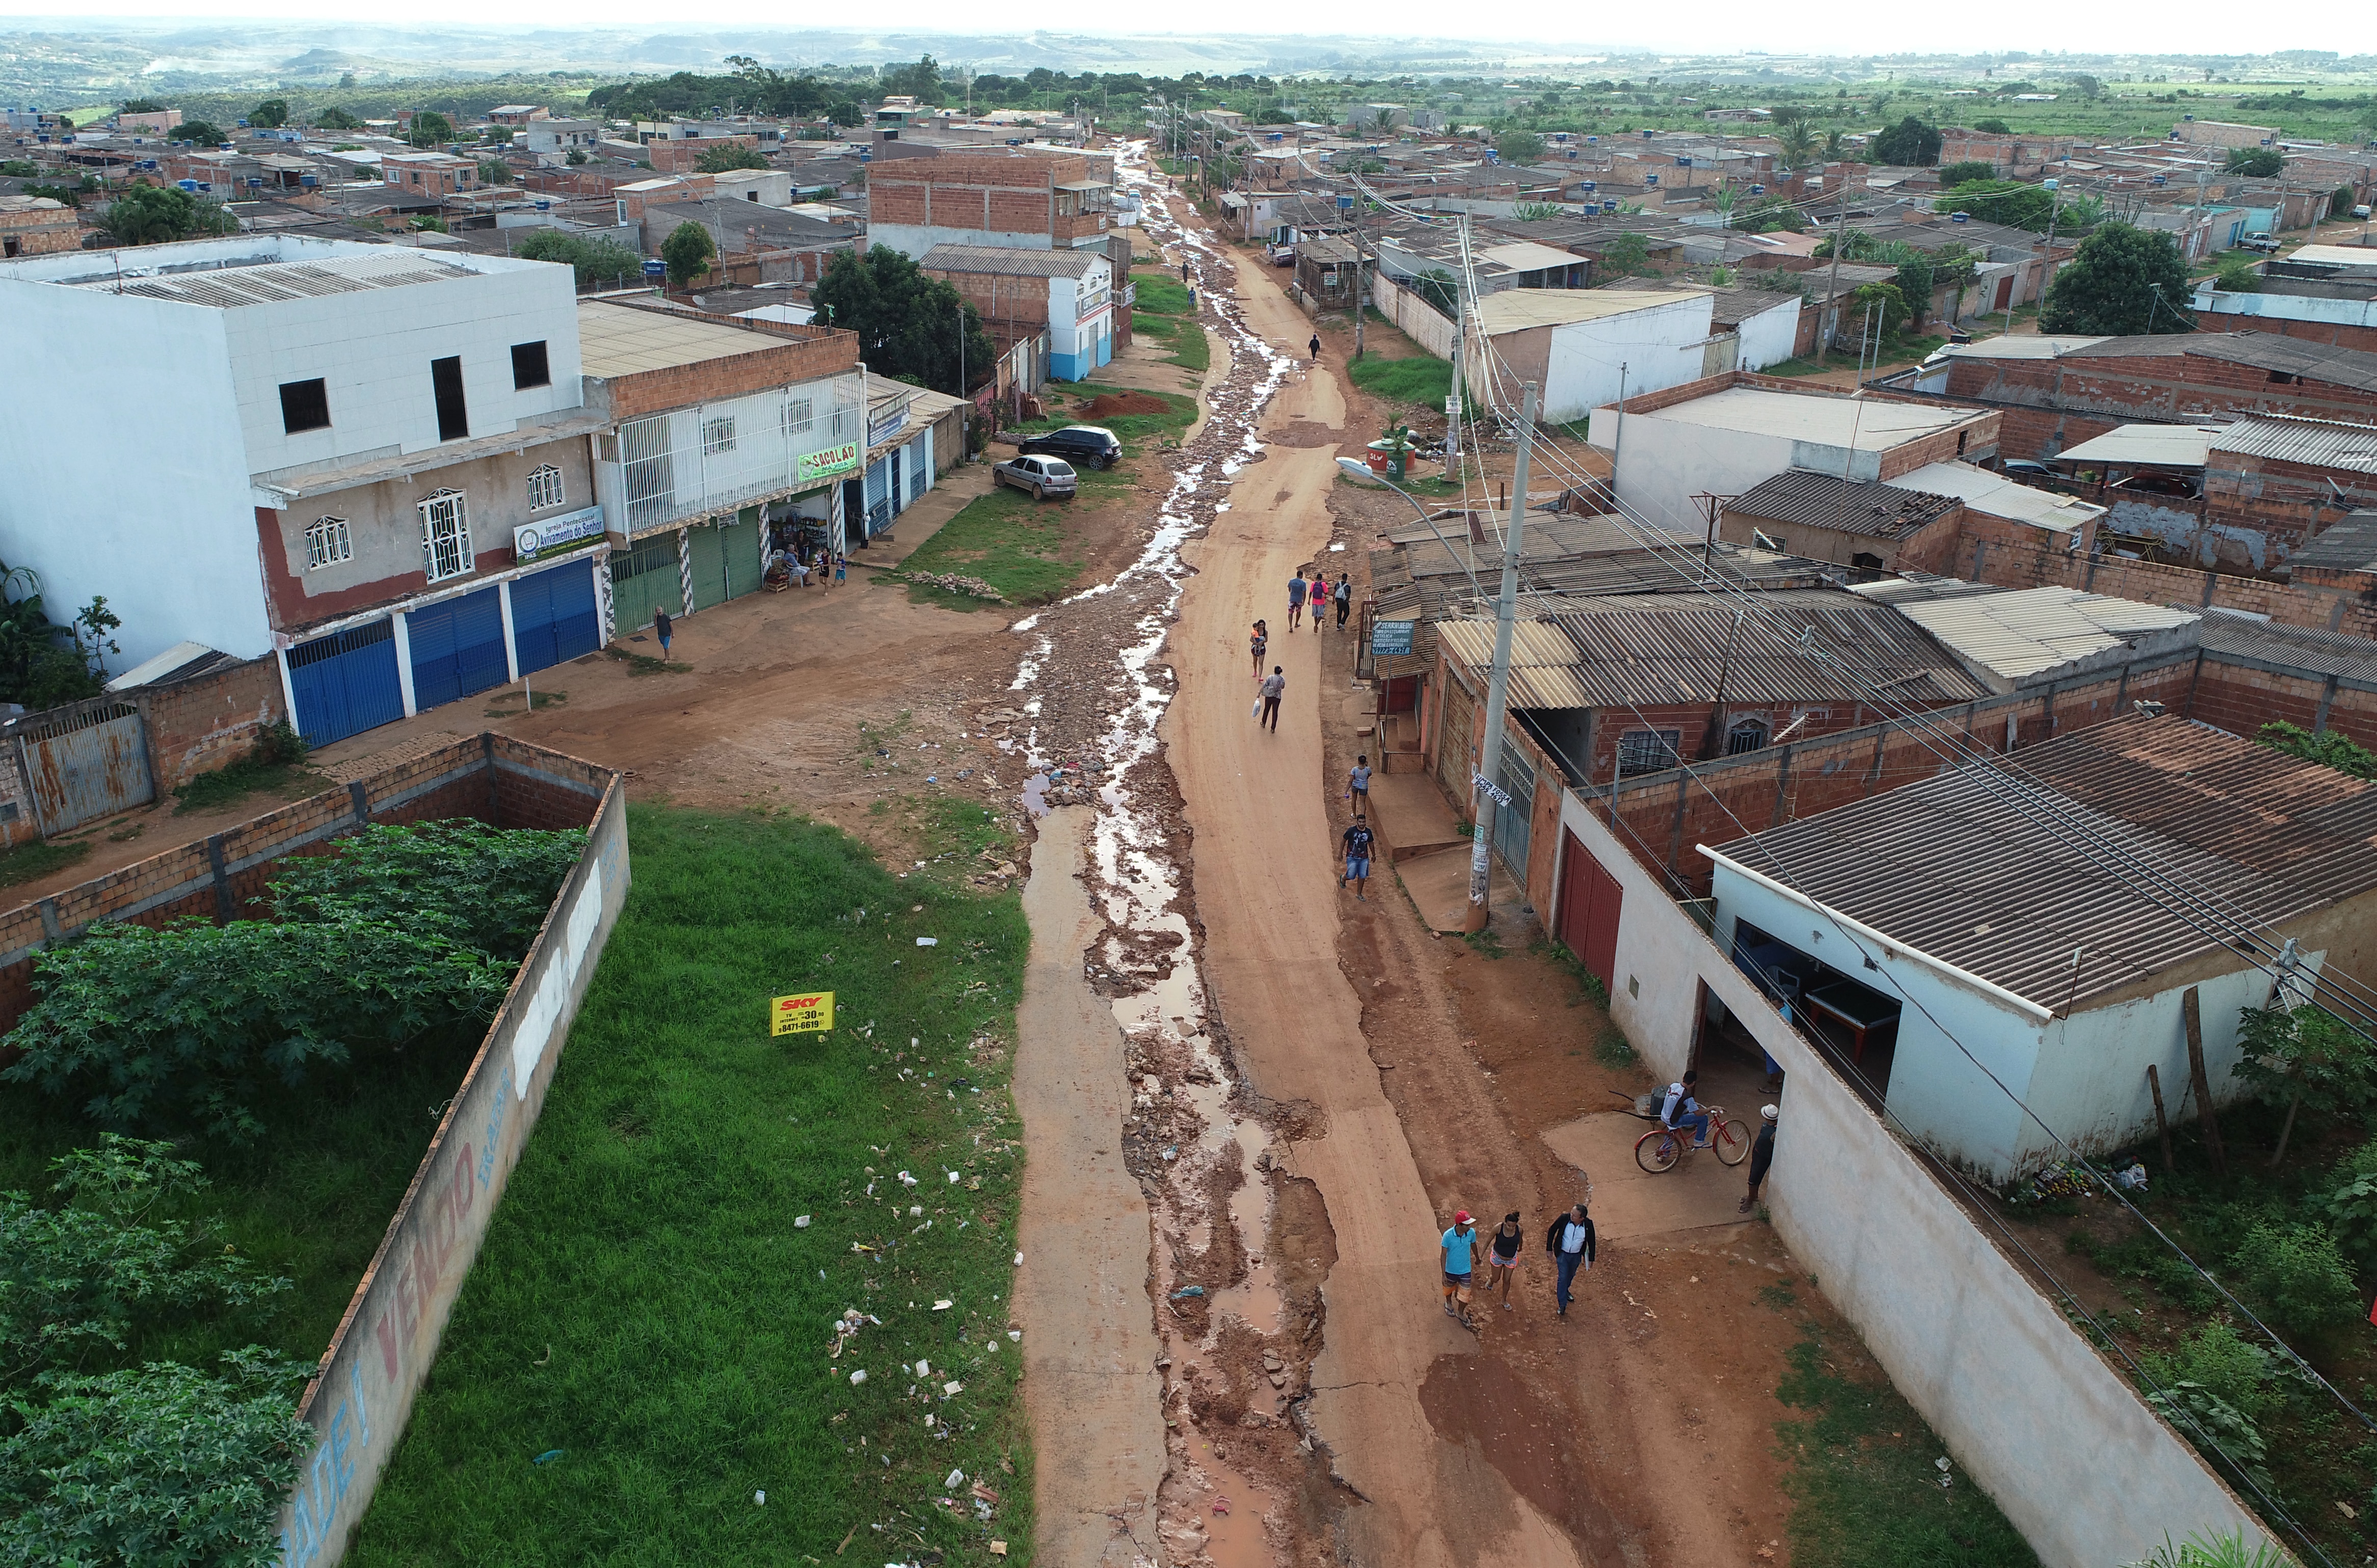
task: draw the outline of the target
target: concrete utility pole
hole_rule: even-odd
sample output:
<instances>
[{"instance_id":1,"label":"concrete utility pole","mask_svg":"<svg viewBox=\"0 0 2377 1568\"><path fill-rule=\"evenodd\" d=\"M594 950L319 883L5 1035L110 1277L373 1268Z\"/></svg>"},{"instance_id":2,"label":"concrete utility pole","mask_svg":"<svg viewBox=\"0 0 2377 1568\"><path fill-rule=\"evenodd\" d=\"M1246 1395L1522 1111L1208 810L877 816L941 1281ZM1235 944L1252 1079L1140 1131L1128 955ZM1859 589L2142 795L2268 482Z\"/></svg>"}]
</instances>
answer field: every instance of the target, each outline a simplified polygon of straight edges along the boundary
<instances>
[{"instance_id":1,"label":"concrete utility pole","mask_svg":"<svg viewBox=\"0 0 2377 1568\"><path fill-rule=\"evenodd\" d=\"M1354 357L1357 362L1365 354L1365 328L1367 299L1365 278L1361 200L1357 188L1354 211L1354 226L1356 258L1355 287L1356 342Z\"/></svg>"},{"instance_id":2,"label":"concrete utility pole","mask_svg":"<svg viewBox=\"0 0 2377 1568\"><path fill-rule=\"evenodd\" d=\"M1447 405L1448 430L1445 446L1445 466L1449 472L1458 475L1462 468L1462 429L1463 404L1462 381L1465 345L1465 310L1463 291L1457 285L1454 291L1454 323L1452 365ZM1465 213L1461 220L1465 227L1467 220Z\"/></svg>"},{"instance_id":3,"label":"concrete utility pole","mask_svg":"<svg viewBox=\"0 0 2377 1568\"><path fill-rule=\"evenodd\" d=\"M1819 370L1825 366L1831 335L1831 320L1845 241L1846 206L1844 199L1836 222L1833 258L1828 279L1827 296L1819 312L1819 340L1817 348L1817 362Z\"/></svg>"},{"instance_id":4,"label":"concrete utility pole","mask_svg":"<svg viewBox=\"0 0 2377 1568\"><path fill-rule=\"evenodd\" d=\"M1493 812L1502 797L1501 759L1520 564L1523 517L1526 508L1531 445L1537 409L1538 385L1532 381L1524 384L1497 616L1497 632L1479 775L1472 794L1475 809L1469 906L1463 930L1474 932L1486 929L1489 916Z\"/></svg>"}]
</instances>

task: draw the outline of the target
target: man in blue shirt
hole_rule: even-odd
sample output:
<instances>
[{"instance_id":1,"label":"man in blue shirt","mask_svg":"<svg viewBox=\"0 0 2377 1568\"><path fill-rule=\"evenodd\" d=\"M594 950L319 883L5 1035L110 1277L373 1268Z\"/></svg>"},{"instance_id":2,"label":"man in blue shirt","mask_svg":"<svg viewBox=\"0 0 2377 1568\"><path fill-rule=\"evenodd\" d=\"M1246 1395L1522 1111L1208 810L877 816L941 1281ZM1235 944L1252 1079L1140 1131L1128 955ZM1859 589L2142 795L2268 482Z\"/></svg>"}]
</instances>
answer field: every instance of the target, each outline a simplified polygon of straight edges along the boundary
<instances>
[{"instance_id":1,"label":"man in blue shirt","mask_svg":"<svg viewBox=\"0 0 2377 1568\"><path fill-rule=\"evenodd\" d=\"M1480 1242L1471 1215L1464 1209L1455 1214L1452 1227L1442 1233L1439 1243L1443 1276L1444 1312L1467 1327L1475 1327L1468 1310L1471 1295L1471 1282Z\"/></svg>"},{"instance_id":2,"label":"man in blue shirt","mask_svg":"<svg viewBox=\"0 0 2377 1568\"><path fill-rule=\"evenodd\" d=\"M1696 1098L1697 1071L1687 1070L1678 1081L1670 1084L1662 1105L1660 1120L1663 1125L1673 1130L1690 1129L1695 1134L1694 1148L1705 1147L1709 1141L1710 1116L1698 1109Z\"/></svg>"}]
</instances>

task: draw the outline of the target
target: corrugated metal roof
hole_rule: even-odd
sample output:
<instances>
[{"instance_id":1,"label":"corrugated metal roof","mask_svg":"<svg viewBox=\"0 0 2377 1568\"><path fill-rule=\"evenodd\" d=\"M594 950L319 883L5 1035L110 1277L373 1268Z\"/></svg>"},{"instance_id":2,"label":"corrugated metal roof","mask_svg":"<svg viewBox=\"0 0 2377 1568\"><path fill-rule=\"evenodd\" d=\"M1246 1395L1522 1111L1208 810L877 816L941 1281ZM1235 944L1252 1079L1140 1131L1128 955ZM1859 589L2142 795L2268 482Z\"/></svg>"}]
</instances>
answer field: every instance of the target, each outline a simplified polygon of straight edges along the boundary
<instances>
[{"instance_id":1,"label":"corrugated metal roof","mask_svg":"<svg viewBox=\"0 0 2377 1568\"><path fill-rule=\"evenodd\" d=\"M2214 436L2210 450L2226 455L2252 456L2309 466L2377 473L2377 426L2276 415L2251 415L2240 419Z\"/></svg>"},{"instance_id":2,"label":"corrugated metal roof","mask_svg":"<svg viewBox=\"0 0 2377 1568\"><path fill-rule=\"evenodd\" d=\"M1832 475L1794 469L1768 479L1728 504L1726 511L1789 525L1817 527L1882 539L1900 540L1961 505L1958 498L1880 481L1849 481Z\"/></svg>"},{"instance_id":3,"label":"corrugated metal roof","mask_svg":"<svg viewBox=\"0 0 2377 1568\"><path fill-rule=\"evenodd\" d=\"M1476 305L1475 315L1481 329L1489 335L1548 326L1574 325L1647 311L1690 305L1693 301L1709 298L1707 291L1515 289L1487 294Z\"/></svg>"},{"instance_id":4,"label":"corrugated metal roof","mask_svg":"<svg viewBox=\"0 0 2377 1568\"><path fill-rule=\"evenodd\" d=\"M2215 651L2268 661L2316 675L2377 683L2377 642L2323 629L2285 625L2215 609L2204 612L2200 636L2204 647Z\"/></svg>"},{"instance_id":5,"label":"corrugated metal roof","mask_svg":"<svg viewBox=\"0 0 2377 1568\"><path fill-rule=\"evenodd\" d=\"M2132 646L2141 636L2185 628L2201 618L2194 612L2092 594L2063 587L2045 588L1898 602L1894 611L1920 627L1967 663L1999 676L2010 689L2045 672L2083 659Z\"/></svg>"},{"instance_id":6,"label":"corrugated metal roof","mask_svg":"<svg viewBox=\"0 0 2377 1568\"><path fill-rule=\"evenodd\" d=\"M2039 528L2076 535L2089 520L2102 515L2108 508L2057 492L2029 486L1965 462L1950 460L1931 463L1888 481L1885 484L1955 496L1975 511Z\"/></svg>"},{"instance_id":7,"label":"corrugated metal roof","mask_svg":"<svg viewBox=\"0 0 2377 1568\"><path fill-rule=\"evenodd\" d=\"M2377 353L2267 332L2168 334L2106 339L2067 351L2062 358L2193 357L2249 365L2320 383L2365 390L2377 389Z\"/></svg>"},{"instance_id":8,"label":"corrugated metal roof","mask_svg":"<svg viewBox=\"0 0 2377 1568\"><path fill-rule=\"evenodd\" d=\"M2216 424L2185 425L2127 423L2057 454L2056 461L2106 464L2151 464L2168 467L2200 467L2205 464L2215 437L2226 427Z\"/></svg>"},{"instance_id":9,"label":"corrugated metal roof","mask_svg":"<svg viewBox=\"0 0 2377 1568\"><path fill-rule=\"evenodd\" d=\"M2290 554L2288 564L2296 566L2314 566L2341 571L2377 569L2377 510L2365 509L2354 512L2329 527Z\"/></svg>"},{"instance_id":10,"label":"corrugated metal roof","mask_svg":"<svg viewBox=\"0 0 2377 1568\"><path fill-rule=\"evenodd\" d=\"M932 246L917 262L926 270L1021 276L1081 278L1089 272L1093 262L1104 262L1106 255L1102 248L1033 250L944 244Z\"/></svg>"},{"instance_id":11,"label":"corrugated metal roof","mask_svg":"<svg viewBox=\"0 0 2377 1568\"><path fill-rule=\"evenodd\" d=\"M1867 450L1886 449L1981 416L1964 409L1934 409L1853 397L1835 397L1737 386L1628 417L1694 425L1714 430L1777 436L1843 445Z\"/></svg>"},{"instance_id":12,"label":"corrugated metal roof","mask_svg":"<svg viewBox=\"0 0 2377 1568\"><path fill-rule=\"evenodd\" d=\"M1716 852L1914 948L2056 1011L2158 975L2217 945L2118 863L2104 865L2072 843L2074 820L2094 838L2230 902L2254 922L2280 922L2377 889L2377 787L2206 727L2170 718L2130 717L2084 730L2005 758L1972 764L1724 846Z\"/></svg>"},{"instance_id":13,"label":"corrugated metal roof","mask_svg":"<svg viewBox=\"0 0 2377 1568\"><path fill-rule=\"evenodd\" d=\"M1876 681L1888 685L1897 698L1919 704L1960 702L1988 695L1983 687L1898 614L1829 588L1764 592L1757 600L1766 625L1737 628L1737 606L1718 595L1681 594L1550 600L1538 619L1514 626L1511 690L1519 706L1566 708L1702 704L1725 697L1747 704L1857 702ZM1475 670L1491 666L1495 623L1481 617L1439 623L1446 652ZM1777 623L1794 629L1803 642L1784 642L1773 630ZM1858 672L1854 680L1840 668L1844 655ZM1529 699L1520 700L1522 670Z\"/></svg>"}]
</instances>

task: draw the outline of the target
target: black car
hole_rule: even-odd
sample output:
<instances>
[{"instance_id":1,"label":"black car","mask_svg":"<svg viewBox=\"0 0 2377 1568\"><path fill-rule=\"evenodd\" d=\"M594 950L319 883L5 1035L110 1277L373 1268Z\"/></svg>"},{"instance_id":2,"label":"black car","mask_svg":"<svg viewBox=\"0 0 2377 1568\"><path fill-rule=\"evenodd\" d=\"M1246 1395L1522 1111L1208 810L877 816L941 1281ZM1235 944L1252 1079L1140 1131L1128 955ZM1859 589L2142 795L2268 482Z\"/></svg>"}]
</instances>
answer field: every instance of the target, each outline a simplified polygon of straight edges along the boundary
<instances>
[{"instance_id":1,"label":"black car","mask_svg":"<svg viewBox=\"0 0 2377 1568\"><path fill-rule=\"evenodd\" d=\"M1122 457L1122 445L1110 430L1098 426L1076 425L1028 436L1018 445L1020 455L1051 455L1064 457L1079 465L1103 469L1110 467Z\"/></svg>"}]
</instances>

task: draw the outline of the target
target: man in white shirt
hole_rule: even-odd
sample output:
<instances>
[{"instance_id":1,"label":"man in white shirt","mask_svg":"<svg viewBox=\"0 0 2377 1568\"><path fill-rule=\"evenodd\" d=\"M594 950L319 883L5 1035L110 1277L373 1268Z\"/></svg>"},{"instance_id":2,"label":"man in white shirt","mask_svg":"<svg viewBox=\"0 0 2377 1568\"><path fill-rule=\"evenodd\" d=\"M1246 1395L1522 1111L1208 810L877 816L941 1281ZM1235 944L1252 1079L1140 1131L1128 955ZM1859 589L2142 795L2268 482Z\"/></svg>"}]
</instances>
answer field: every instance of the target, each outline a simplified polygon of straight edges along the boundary
<instances>
[{"instance_id":1,"label":"man in white shirt","mask_svg":"<svg viewBox=\"0 0 2377 1568\"><path fill-rule=\"evenodd\" d=\"M1579 1202L1566 1214L1555 1219L1547 1235L1547 1247L1556 1264L1556 1295L1559 1316L1564 1317L1571 1298L1571 1285L1579 1268L1591 1268L1596 1249L1595 1229L1583 1203Z\"/></svg>"},{"instance_id":2,"label":"man in white shirt","mask_svg":"<svg viewBox=\"0 0 2377 1568\"><path fill-rule=\"evenodd\" d=\"M1699 1111L1695 1095L1697 1071L1687 1070L1680 1080L1669 1085L1661 1109L1660 1119L1663 1125L1673 1130L1691 1129L1695 1134L1694 1148L1705 1147L1708 1144L1710 1119L1707 1113Z\"/></svg>"}]
</instances>

